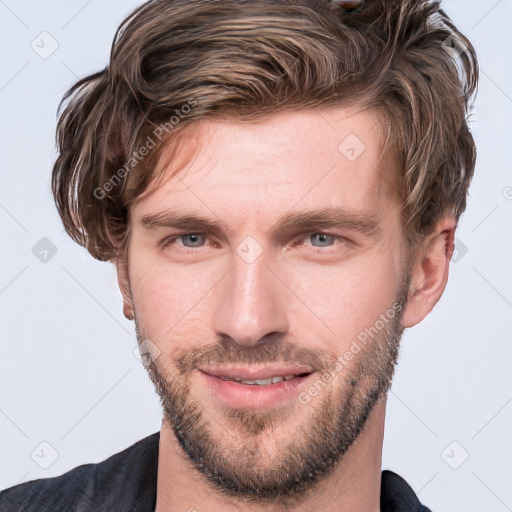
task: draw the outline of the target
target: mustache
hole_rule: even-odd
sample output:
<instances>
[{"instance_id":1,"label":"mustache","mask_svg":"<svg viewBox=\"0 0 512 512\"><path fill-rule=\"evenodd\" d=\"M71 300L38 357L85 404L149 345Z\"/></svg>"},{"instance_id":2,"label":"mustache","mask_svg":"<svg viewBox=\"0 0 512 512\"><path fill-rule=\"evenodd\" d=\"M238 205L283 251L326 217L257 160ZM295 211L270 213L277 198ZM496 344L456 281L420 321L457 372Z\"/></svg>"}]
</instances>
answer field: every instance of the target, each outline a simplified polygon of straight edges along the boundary
<instances>
[{"instance_id":1,"label":"mustache","mask_svg":"<svg viewBox=\"0 0 512 512\"><path fill-rule=\"evenodd\" d=\"M214 364L263 365L277 362L287 364L293 364L309 366L315 371L321 371L331 367L337 361L337 357L323 351L297 346L284 340L267 342L251 347L241 347L231 340L224 339L197 349L189 349L180 354L175 360L175 364L180 374L184 375L191 372L202 364Z\"/></svg>"}]
</instances>

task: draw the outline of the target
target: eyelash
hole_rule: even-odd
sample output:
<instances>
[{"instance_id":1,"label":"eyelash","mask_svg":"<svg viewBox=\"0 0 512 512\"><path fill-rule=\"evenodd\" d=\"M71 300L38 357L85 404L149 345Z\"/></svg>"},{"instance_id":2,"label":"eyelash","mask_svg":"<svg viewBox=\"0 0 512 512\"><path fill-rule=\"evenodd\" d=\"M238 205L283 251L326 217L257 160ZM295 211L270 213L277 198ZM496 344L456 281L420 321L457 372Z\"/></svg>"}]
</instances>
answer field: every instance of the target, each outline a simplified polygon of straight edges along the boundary
<instances>
[{"instance_id":1,"label":"eyelash","mask_svg":"<svg viewBox=\"0 0 512 512\"><path fill-rule=\"evenodd\" d=\"M342 243L346 243L350 241L344 237L320 231L311 231L298 236L300 236L300 240L293 243L293 247L300 245L307 245L300 243L304 238L313 235L322 235L332 237L334 241L338 241ZM166 239L162 243L162 248L166 248L174 244L175 245L176 240L187 235L198 235L207 239L207 234L196 232L184 232L182 233L178 233ZM311 246L315 252L319 252L326 255L333 254L337 249L332 246L316 247L318 246ZM189 254L195 253L199 249L203 248L205 246L201 246L196 248L190 248L178 246L180 251Z\"/></svg>"},{"instance_id":2,"label":"eyelash","mask_svg":"<svg viewBox=\"0 0 512 512\"><path fill-rule=\"evenodd\" d=\"M174 244L175 241L181 237L184 237L188 235L198 235L204 237L208 236L206 234L197 232L185 232L183 233L179 233L172 236L168 238L163 241L162 246L164 248ZM179 249L183 252L190 253L195 252L203 247L194 248L190 248L182 247Z\"/></svg>"}]
</instances>

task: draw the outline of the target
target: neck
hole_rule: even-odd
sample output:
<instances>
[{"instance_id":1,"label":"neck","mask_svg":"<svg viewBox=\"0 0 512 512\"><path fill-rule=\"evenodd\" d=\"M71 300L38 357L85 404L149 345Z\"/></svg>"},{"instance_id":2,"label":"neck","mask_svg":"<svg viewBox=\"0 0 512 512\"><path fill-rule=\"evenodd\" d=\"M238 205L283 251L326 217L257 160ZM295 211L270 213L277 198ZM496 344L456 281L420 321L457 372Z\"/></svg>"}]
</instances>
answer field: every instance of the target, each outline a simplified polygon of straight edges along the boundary
<instances>
[{"instance_id":1,"label":"neck","mask_svg":"<svg viewBox=\"0 0 512 512\"><path fill-rule=\"evenodd\" d=\"M382 446L383 442L385 413L385 400L381 399L377 403L368 418L365 428L345 454L333 473L320 482L304 499L298 508L286 508L290 512L313 510L320 512L378 512L380 502ZM203 511L214 512L220 511L225 512L278 512L282 508L269 508L268 502L264 505L241 503L234 498L227 497L210 487L204 477L187 458L175 437L169 421L164 417L160 433L158 465L156 512L173 512L182 511L199 512Z\"/></svg>"}]
</instances>

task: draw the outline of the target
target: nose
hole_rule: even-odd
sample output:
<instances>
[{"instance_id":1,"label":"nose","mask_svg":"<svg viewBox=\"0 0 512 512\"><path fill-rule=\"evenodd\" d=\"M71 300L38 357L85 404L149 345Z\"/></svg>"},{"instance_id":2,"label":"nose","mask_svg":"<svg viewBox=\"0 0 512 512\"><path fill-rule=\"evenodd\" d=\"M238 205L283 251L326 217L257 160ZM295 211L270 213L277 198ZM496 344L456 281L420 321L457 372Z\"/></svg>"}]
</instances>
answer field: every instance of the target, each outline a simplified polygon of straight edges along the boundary
<instances>
[{"instance_id":1,"label":"nose","mask_svg":"<svg viewBox=\"0 0 512 512\"><path fill-rule=\"evenodd\" d=\"M285 335L289 328L289 322L286 305L287 299L283 285L268 266L268 260L264 251L256 260L249 263L237 254L233 255L233 267L221 284L217 298L218 302L214 317L214 326L217 336L230 338L233 342L246 347L254 346Z\"/></svg>"}]
</instances>

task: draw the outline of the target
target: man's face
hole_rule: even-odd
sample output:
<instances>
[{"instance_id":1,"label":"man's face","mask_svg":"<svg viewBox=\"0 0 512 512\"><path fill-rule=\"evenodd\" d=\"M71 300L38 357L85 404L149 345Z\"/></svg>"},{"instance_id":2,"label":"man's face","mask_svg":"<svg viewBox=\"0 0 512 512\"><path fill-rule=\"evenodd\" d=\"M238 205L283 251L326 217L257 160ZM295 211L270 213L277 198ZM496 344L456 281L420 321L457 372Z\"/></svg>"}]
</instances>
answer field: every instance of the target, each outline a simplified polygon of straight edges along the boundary
<instances>
[{"instance_id":1,"label":"man's face","mask_svg":"<svg viewBox=\"0 0 512 512\"><path fill-rule=\"evenodd\" d=\"M389 160L381 160L381 136L374 117L367 113L354 115L341 108L323 111L280 114L258 124L210 123L204 148L190 165L131 207L128 274L139 342L147 340L155 358L147 368L163 403L164 413L187 456L215 487L229 495L250 500L274 499L300 495L333 469L360 432L376 400L384 397L391 381L402 327L400 319L409 287L398 201L392 192L395 172ZM189 215L205 218L219 225L214 229L190 220L171 225L177 218Z\"/></svg>"}]
</instances>

